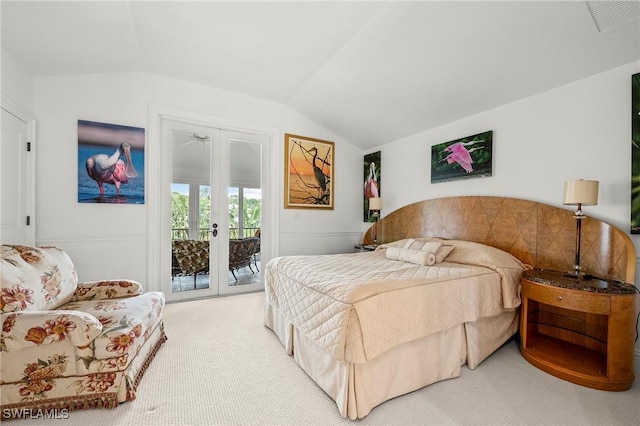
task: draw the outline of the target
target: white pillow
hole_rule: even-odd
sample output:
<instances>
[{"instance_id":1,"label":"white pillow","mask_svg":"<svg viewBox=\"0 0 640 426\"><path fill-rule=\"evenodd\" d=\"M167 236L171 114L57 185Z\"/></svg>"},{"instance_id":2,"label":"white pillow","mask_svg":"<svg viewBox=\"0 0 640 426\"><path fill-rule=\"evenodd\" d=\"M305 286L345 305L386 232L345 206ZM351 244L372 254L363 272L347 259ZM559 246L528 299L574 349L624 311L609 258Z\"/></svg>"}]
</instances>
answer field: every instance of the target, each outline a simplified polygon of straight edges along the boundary
<instances>
[{"instance_id":1,"label":"white pillow","mask_svg":"<svg viewBox=\"0 0 640 426\"><path fill-rule=\"evenodd\" d=\"M453 249L453 246L445 245L440 242L417 239L406 239L403 245L404 248L423 251L426 252L434 252L436 256L436 263L441 263L450 254Z\"/></svg>"},{"instance_id":2,"label":"white pillow","mask_svg":"<svg viewBox=\"0 0 640 426\"><path fill-rule=\"evenodd\" d=\"M443 262L446 257L453 251L454 247L450 245L441 245L437 250L435 254L436 258L436 263L440 263Z\"/></svg>"},{"instance_id":3,"label":"white pillow","mask_svg":"<svg viewBox=\"0 0 640 426\"><path fill-rule=\"evenodd\" d=\"M428 252L433 252L435 253L438 248L441 244L440 242L426 241L411 239L407 239L403 247L409 249L418 250Z\"/></svg>"},{"instance_id":4,"label":"white pillow","mask_svg":"<svg viewBox=\"0 0 640 426\"><path fill-rule=\"evenodd\" d=\"M396 247L388 247L386 250L386 257L389 259L402 261L419 265L423 265L430 266L436 263L436 254L432 252Z\"/></svg>"}]
</instances>

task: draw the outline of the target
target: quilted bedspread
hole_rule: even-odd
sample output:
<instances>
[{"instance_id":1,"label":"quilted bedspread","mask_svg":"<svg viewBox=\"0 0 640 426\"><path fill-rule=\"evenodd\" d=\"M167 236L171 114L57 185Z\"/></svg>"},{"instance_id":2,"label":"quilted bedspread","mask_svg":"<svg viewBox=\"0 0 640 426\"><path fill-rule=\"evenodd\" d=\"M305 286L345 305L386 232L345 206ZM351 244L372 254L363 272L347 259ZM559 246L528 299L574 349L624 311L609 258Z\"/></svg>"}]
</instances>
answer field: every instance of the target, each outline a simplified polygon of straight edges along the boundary
<instances>
[{"instance_id":1,"label":"quilted bedspread","mask_svg":"<svg viewBox=\"0 0 640 426\"><path fill-rule=\"evenodd\" d=\"M524 265L510 254L489 246L463 241L446 241L455 248L443 262L428 266L388 259L384 249L372 252L314 256L286 256L273 259L265 266L265 285L266 303L275 309L298 330L328 352L337 360L355 363L367 363L395 346L445 330L455 325L497 315L505 309L517 308L520 303L520 280Z\"/></svg>"}]
</instances>

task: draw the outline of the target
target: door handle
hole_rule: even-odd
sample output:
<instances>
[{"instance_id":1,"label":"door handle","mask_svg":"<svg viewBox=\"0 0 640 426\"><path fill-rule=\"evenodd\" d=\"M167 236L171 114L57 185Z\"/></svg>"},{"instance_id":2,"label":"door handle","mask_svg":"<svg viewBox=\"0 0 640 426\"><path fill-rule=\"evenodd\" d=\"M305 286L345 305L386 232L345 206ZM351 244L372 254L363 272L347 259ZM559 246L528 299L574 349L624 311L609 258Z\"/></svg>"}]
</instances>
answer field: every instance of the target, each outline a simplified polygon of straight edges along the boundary
<instances>
[{"instance_id":1,"label":"door handle","mask_svg":"<svg viewBox=\"0 0 640 426\"><path fill-rule=\"evenodd\" d=\"M212 228L210 232L212 233L213 237L216 237L218 232L217 229L218 226L217 223L213 223L215 224L212 224Z\"/></svg>"}]
</instances>

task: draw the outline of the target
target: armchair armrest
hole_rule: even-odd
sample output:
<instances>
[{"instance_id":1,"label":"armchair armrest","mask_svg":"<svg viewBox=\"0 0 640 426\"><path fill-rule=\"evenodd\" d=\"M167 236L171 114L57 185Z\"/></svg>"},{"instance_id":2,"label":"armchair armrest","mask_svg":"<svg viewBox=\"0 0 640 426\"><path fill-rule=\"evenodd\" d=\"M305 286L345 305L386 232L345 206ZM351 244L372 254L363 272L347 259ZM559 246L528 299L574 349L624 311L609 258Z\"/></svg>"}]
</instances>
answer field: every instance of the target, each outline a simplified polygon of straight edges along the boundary
<instances>
[{"instance_id":1,"label":"armchair armrest","mask_svg":"<svg viewBox=\"0 0 640 426\"><path fill-rule=\"evenodd\" d=\"M75 292L71 300L76 301L110 299L135 296L142 294L143 290L141 284L133 280L105 280L101 281L79 282Z\"/></svg>"},{"instance_id":2,"label":"armchair armrest","mask_svg":"<svg viewBox=\"0 0 640 426\"><path fill-rule=\"evenodd\" d=\"M1 314L2 322L2 350L8 352L18 350L26 347L50 344L68 340L76 347L85 347L102 333L102 325L99 320L92 315L81 311L65 310L55 310L51 311L23 311L16 313Z\"/></svg>"}]
</instances>

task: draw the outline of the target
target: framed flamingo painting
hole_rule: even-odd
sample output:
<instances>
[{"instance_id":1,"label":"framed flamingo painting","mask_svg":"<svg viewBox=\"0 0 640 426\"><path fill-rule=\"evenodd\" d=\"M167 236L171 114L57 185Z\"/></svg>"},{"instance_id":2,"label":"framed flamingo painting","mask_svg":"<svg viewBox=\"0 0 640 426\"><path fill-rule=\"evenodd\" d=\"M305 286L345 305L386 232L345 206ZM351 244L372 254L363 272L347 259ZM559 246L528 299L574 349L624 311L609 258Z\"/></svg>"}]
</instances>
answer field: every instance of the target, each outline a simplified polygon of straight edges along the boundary
<instances>
[{"instance_id":1,"label":"framed flamingo painting","mask_svg":"<svg viewBox=\"0 0 640 426\"><path fill-rule=\"evenodd\" d=\"M363 218L364 222L374 222L375 218L372 212L369 208L369 198L381 198L381 151L380 151L364 155L364 183Z\"/></svg>"},{"instance_id":2,"label":"framed flamingo painting","mask_svg":"<svg viewBox=\"0 0 640 426\"><path fill-rule=\"evenodd\" d=\"M486 177L492 176L492 153L493 131L488 131L478 134L432 146L431 159L431 183L435 183L463 179Z\"/></svg>"},{"instance_id":3,"label":"framed flamingo painting","mask_svg":"<svg viewBox=\"0 0 640 426\"><path fill-rule=\"evenodd\" d=\"M141 128L82 120L78 120L78 203L87 203L144 204L145 189L144 178L144 159L145 129Z\"/></svg>"},{"instance_id":4,"label":"framed flamingo painting","mask_svg":"<svg viewBox=\"0 0 640 426\"><path fill-rule=\"evenodd\" d=\"M289 134L285 134L285 168L284 179L285 183L284 202L284 208L304 208L333 210L334 206L334 155L335 147L333 142Z\"/></svg>"}]
</instances>

